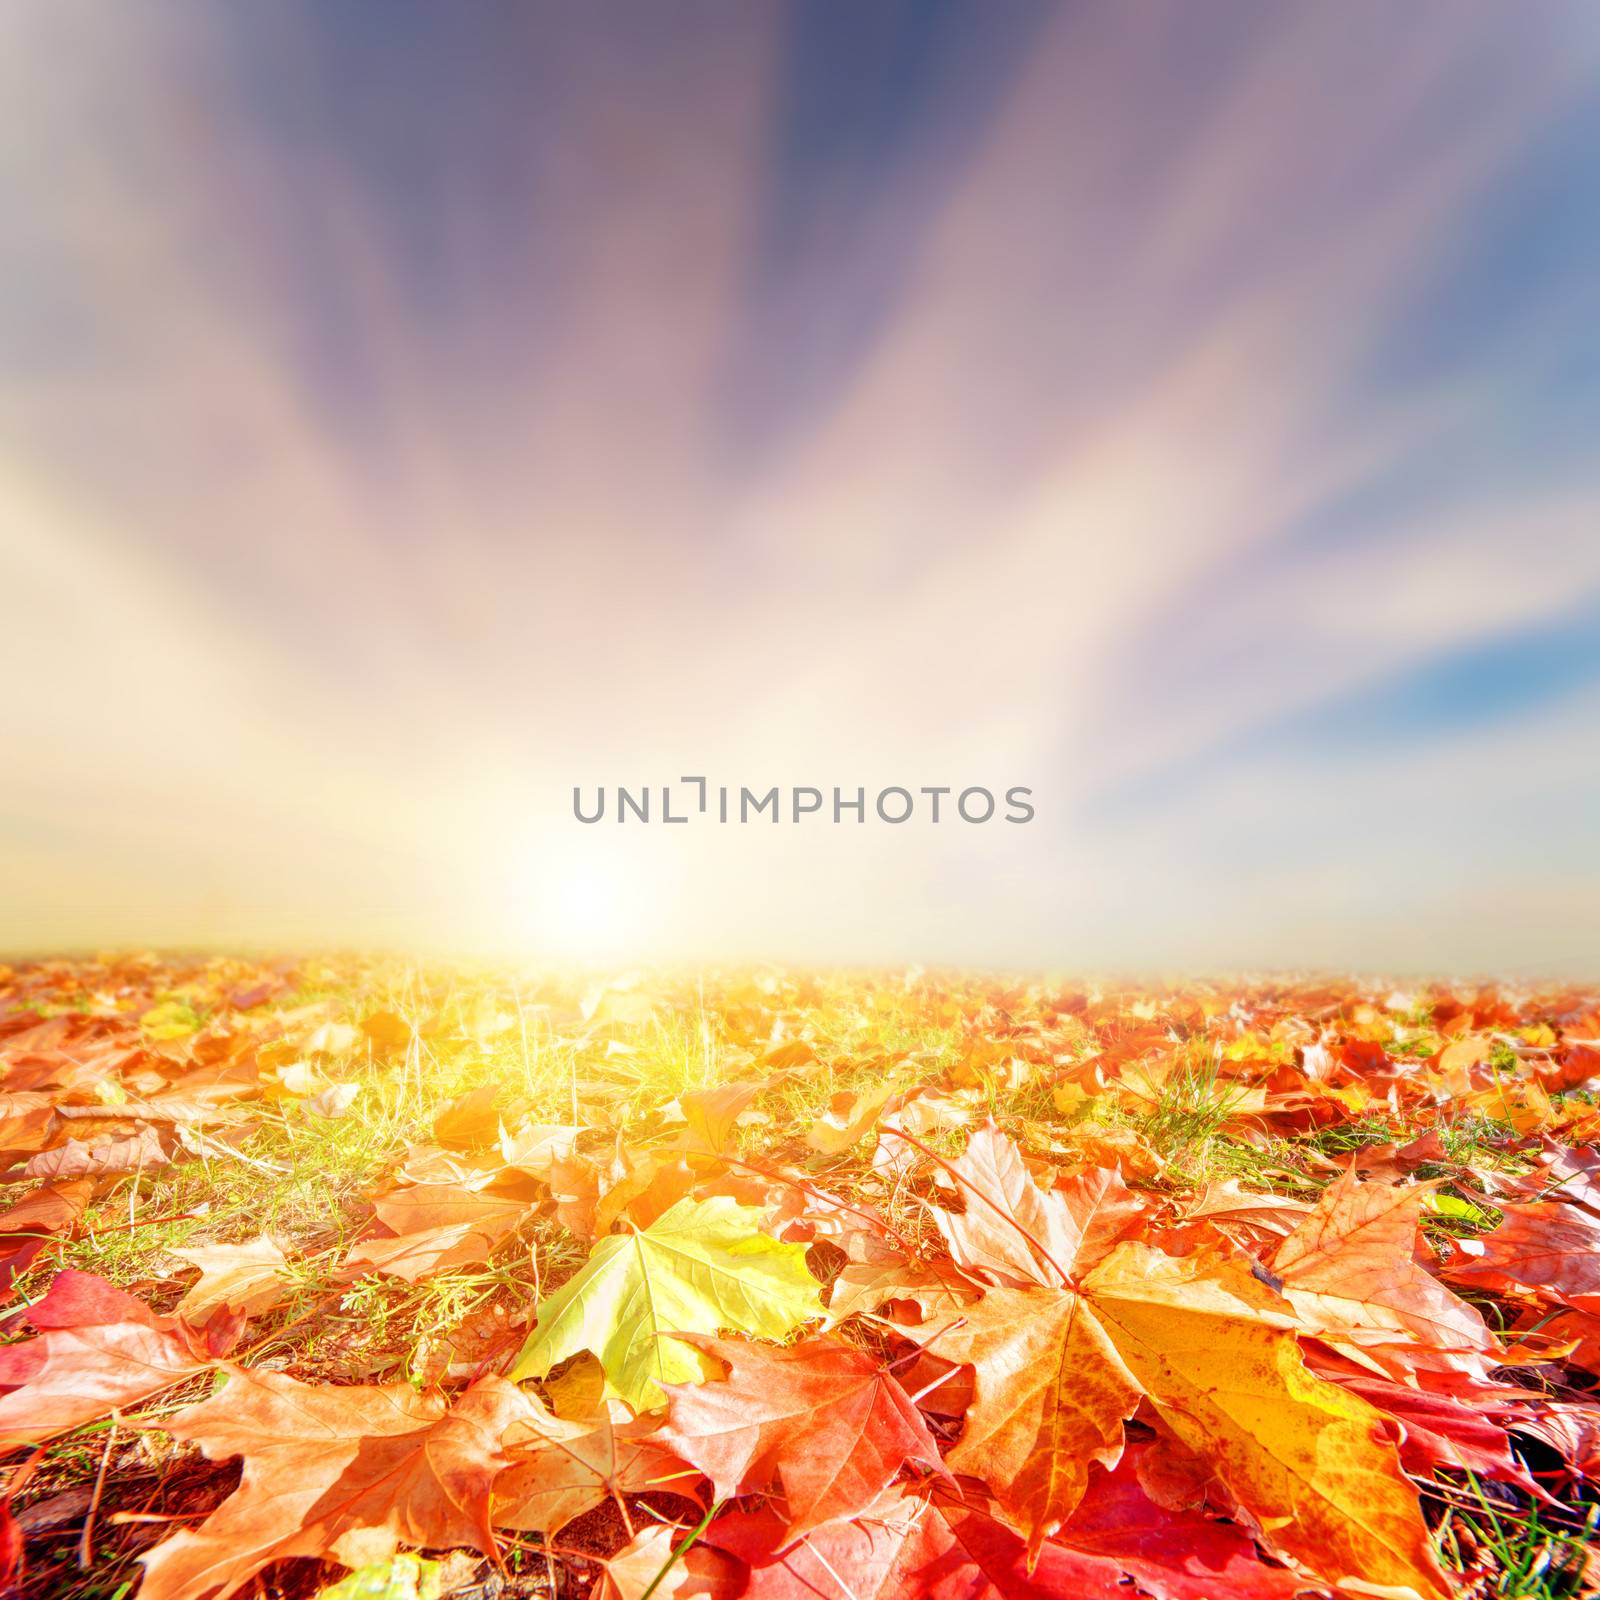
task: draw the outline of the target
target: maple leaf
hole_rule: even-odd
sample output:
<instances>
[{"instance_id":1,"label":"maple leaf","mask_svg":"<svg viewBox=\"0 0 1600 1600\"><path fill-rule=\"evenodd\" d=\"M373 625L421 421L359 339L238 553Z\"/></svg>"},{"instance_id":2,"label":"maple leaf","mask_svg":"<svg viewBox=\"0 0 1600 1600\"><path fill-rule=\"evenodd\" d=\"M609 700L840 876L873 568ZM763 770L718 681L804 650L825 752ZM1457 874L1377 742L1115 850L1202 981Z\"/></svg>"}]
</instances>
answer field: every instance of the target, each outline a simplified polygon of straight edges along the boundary
<instances>
[{"instance_id":1,"label":"maple leaf","mask_svg":"<svg viewBox=\"0 0 1600 1600\"><path fill-rule=\"evenodd\" d=\"M1071 1269L1080 1274L1095 1265L1145 1222L1146 1200L1127 1187L1118 1169L1099 1165L1073 1174L1057 1182L1053 1195L1064 1203L1077 1237Z\"/></svg>"},{"instance_id":2,"label":"maple leaf","mask_svg":"<svg viewBox=\"0 0 1600 1600\"><path fill-rule=\"evenodd\" d=\"M41 1150L49 1137L56 1120L53 1097L35 1090L0 1094L0 1157L31 1153Z\"/></svg>"},{"instance_id":3,"label":"maple leaf","mask_svg":"<svg viewBox=\"0 0 1600 1600\"><path fill-rule=\"evenodd\" d=\"M1239 1504L1255 1518L1275 1548L1334 1580L1357 1579L1436 1596L1448 1594L1417 1501L1373 1407L1305 1368L1294 1334L1276 1323L1276 1296L1236 1262L1195 1257L1176 1260L1138 1244L1124 1243L1085 1280L1084 1291L1120 1358L1176 1437L1207 1461Z\"/></svg>"},{"instance_id":4,"label":"maple leaf","mask_svg":"<svg viewBox=\"0 0 1600 1600\"><path fill-rule=\"evenodd\" d=\"M691 1191L701 1176L682 1156L640 1155L626 1150L619 1135L614 1151L602 1163L596 1158L573 1154L552 1161L546 1179L556 1200L557 1217L568 1230L585 1238L602 1237L624 1218L630 1225L648 1227Z\"/></svg>"},{"instance_id":5,"label":"maple leaf","mask_svg":"<svg viewBox=\"0 0 1600 1600\"><path fill-rule=\"evenodd\" d=\"M90 1179L76 1179L58 1183L42 1185L24 1196L0 1214L0 1235L27 1235L63 1231L73 1227L81 1217L93 1193L94 1185Z\"/></svg>"},{"instance_id":6,"label":"maple leaf","mask_svg":"<svg viewBox=\"0 0 1600 1600\"><path fill-rule=\"evenodd\" d=\"M597 1415L608 1406L621 1403L607 1399L605 1373L597 1357L586 1351L562 1365L559 1372L542 1380L541 1388L556 1416L570 1420L580 1420Z\"/></svg>"},{"instance_id":7,"label":"maple leaf","mask_svg":"<svg viewBox=\"0 0 1600 1600\"><path fill-rule=\"evenodd\" d=\"M1432 1128L1403 1144L1389 1143L1370 1146L1353 1154L1352 1161L1357 1172L1386 1181L1392 1181L1416 1172L1422 1165L1431 1164L1448 1166L1453 1164L1438 1128Z\"/></svg>"},{"instance_id":8,"label":"maple leaf","mask_svg":"<svg viewBox=\"0 0 1600 1600\"><path fill-rule=\"evenodd\" d=\"M1600 1293L1600 1218L1579 1206L1560 1202L1520 1203L1507 1202L1500 1206L1504 1218L1497 1227L1475 1239L1457 1240L1448 1271L1454 1279L1494 1290L1529 1289L1547 1296L1567 1297Z\"/></svg>"},{"instance_id":9,"label":"maple leaf","mask_svg":"<svg viewBox=\"0 0 1600 1600\"><path fill-rule=\"evenodd\" d=\"M157 1042L174 1040L192 1034L201 1026L200 1019L188 1003L176 999L164 1001L145 1012L139 1020L149 1039Z\"/></svg>"},{"instance_id":10,"label":"maple leaf","mask_svg":"<svg viewBox=\"0 0 1600 1600\"><path fill-rule=\"evenodd\" d=\"M913 1593L923 1600L1051 1600L1069 1593L1059 1585L1053 1548L1030 1573L1026 1571L1024 1542L995 1522L980 1530L976 1524L963 1524L966 1541L930 1497L900 1485L886 1489L851 1518L826 1524L795 1543L789 1540L787 1525L772 1509L723 1515L708 1527L705 1540L741 1559L750 1570L743 1600L889 1600ZM1112 1600L1109 1590L1088 1589L1084 1600Z\"/></svg>"},{"instance_id":11,"label":"maple leaf","mask_svg":"<svg viewBox=\"0 0 1600 1600\"><path fill-rule=\"evenodd\" d=\"M782 1243L758 1231L763 1213L722 1196L706 1200L681 1200L646 1229L601 1239L578 1274L537 1306L538 1323L512 1369L512 1380L544 1376L559 1362L585 1349L600 1358L610 1389L639 1411L663 1403L662 1383L698 1381L708 1374L704 1357L666 1334L739 1331L776 1339L822 1312L818 1285L806 1268L804 1245Z\"/></svg>"},{"instance_id":12,"label":"maple leaf","mask_svg":"<svg viewBox=\"0 0 1600 1600\"><path fill-rule=\"evenodd\" d=\"M1512 1181L1518 1191L1533 1199L1561 1200L1577 1204L1600 1216L1600 1153L1592 1149L1571 1147L1546 1136L1541 1142L1539 1164L1533 1172Z\"/></svg>"},{"instance_id":13,"label":"maple leaf","mask_svg":"<svg viewBox=\"0 0 1600 1600\"><path fill-rule=\"evenodd\" d=\"M1541 1405L1536 1413L1518 1419L1518 1432L1530 1435L1546 1444L1561 1457L1566 1466L1570 1483L1575 1487L1600 1474L1600 1415L1593 1406L1579 1403L1548 1402Z\"/></svg>"},{"instance_id":14,"label":"maple leaf","mask_svg":"<svg viewBox=\"0 0 1600 1600\"><path fill-rule=\"evenodd\" d=\"M380 1009L369 1013L361 1023L361 1031L376 1052L382 1053L403 1050L410 1044L414 1035L412 1027L404 1018L392 1010Z\"/></svg>"},{"instance_id":15,"label":"maple leaf","mask_svg":"<svg viewBox=\"0 0 1600 1600\"><path fill-rule=\"evenodd\" d=\"M773 1044L763 1051L756 1065L768 1073L788 1072L819 1061L815 1047L809 1041L797 1040Z\"/></svg>"},{"instance_id":16,"label":"maple leaf","mask_svg":"<svg viewBox=\"0 0 1600 1600\"><path fill-rule=\"evenodd\" d=\"M1124 1421L1134 1413L1141 1397L1140 1386L1121 1360L1109 1336L1078 1294L1057 1290L995 1288L965 1310L954 1327L942 1332L936 1323L919 1330L933 1353L974 1368L974 1400L961 1436L946 1459L951 1470L982 1479L992 1486L1003 1510L1028 1536L1035 1552L1077 1506L1087 1486L1091 1461L1114 1466L1124 1449Z\"/></svg>"},{"instance_id":17,"label":"maple leaf","mask_svg":"<svg viewBox=\"0 0 1600 1600\"><path fill-rule=\"evenodd\" d=\"M1426 1477L1439 1467L1473 1472L1482 1477L1513 1483L1539 1497L1545 1493L1512 1451L1508 1429L1524 1421L1527 1391L1505 1391L1474 1384L1463 1394L1431 1391L1377 1377L1350 1364L1348 1370L1340 1370L1340 1358L1332 1355L1311 1363L1319 1373L1353 1391L1404 1425L1398 1452L1408 1471Z\"/></svg>"},{"instance_id":18,"label":"maple leaf","mask_svg":"<svg viewBox=\"0 0 1600 1600\"><path fill-rule=\"evenodd\" d=\"M336 1083L328 1085L302 1102L299 1108L302 1116L332 1120L340 1119L350 1110L360 1093L360 1086L354 1083Z\"/></svg>"},{"instance_id":19,"label":"maple leaf","mask_svg":"<svg viewBox=\"0 0 1600 1600\"><path fill-rule=\"evenodd\" d=\"M501 1118L498 1106L501 1095L499 1085L490 1083L469 1091L452 1100L434 1119L433 1128L434 1137L440 1145L458 1149L470 1149L494 1144L502 1133Z\"/></svg>"},{"instance_id":20,"label":"maple leaf","mask_svg":"<svg viewBox=\"0 0 1600 1600\"><path fill-rule=\"evenodd\" d=\"M26 1309L25 1317L38 1331L37 1336L0 1350L0 1446L37 1444L150 1397L215 1365L216 1353L180 1321L157 1315L140 1301L93 1274L63 1270L44 1297Z\"/></svg>"},{"instance_id":21,"label":"maple leaf","mask_svg":"<svg viewBox=\"0 0 1600 1600\"><path fill-rule=\"evenodd\" d=\"M1142 1483L1142 1468L1152 1446L1132 1446L1114 1471L1095 1470L1083 1500L1058 1536L1058 1542L1086 1567L1091 1561L1099 1572L1109 1567L1127 1576L1140 1591L1172 1600L1282 1600L1307 1594L1309 1585L1293 1572L1263 1563L1249 1534L1236 1523L1219 1521L1198 1510L1167 1510L1150 1498ZM1127 1589L1111 1592L1125 1600Z\"/></svg>"},{"instance_id":22,"label":"maple leaf","mask_svg":"<svg viewBox=\"0 0 1600 1600\"><path fill-rule=\"evenodd\" d=\"M529 1206L524 1200L479 1192L454 1183L428 1183L400 1188L373 1202L378 1221L393 1230L390 1236L369 1238L356 1243L347 1254L343 1269L348 1277L374 1270L414 1282L429 1274L452 1267L481 1263L528 1216Z\"/></svg>"},{"instance_id":23,"label":"maple leaf","mask_svg":"<svg viewBox=\"0 0 1600 1600\"><path fill-rule=\"evenodd\" d=\"M1415 1261L1420 1219L1429 1190L1359 1182L1348 1172L1326 1189L1313 1209L1277 1249L1270 1264L1304 1329L1336 1342L1367 1350L1403 1372L1424 1354L1404 1347L1414 1341L1442 1353L1438 1364L1486 1377L1497 1359L1495 1339L1480 1315Z\"/></svg>"},{"instance_id":24,"label":"maple leaf","mask_svg":"<svg viewBox=\"0 0 1600 1600\"><path fill-rule=\"evenodd\" d=\"M967 1284L946 1266L942 1271L915 1267L898 1255L888 1259L847 1263L834 1280L829 1293L827 1326L834 1327L858 1312L873 1312L891 1300L912 1301L927 1310L941 1309L954 1312L971 1297Z\"/></svg>"},{"instance_id":25,"label":"maple leaf","mask_svg":"<svg viewBox=\"0 0 1600 1600\"><path fill-rule=\"evenodd\" d=\"M848 1090L838 1092L831 1097L828 1111L814 1121L806 1134L806 1142L815 1152L835 1156L850 1148L870 1131L902 1086L892 1080L861 1093Z\"/></svg>"},{"instance_id":26,"label":"maple leaf","mask_svg":"<svg viewBox=\"0 0 1600 1600\"><path fill-rule=\"evenodd\" d=\"M939 1490L928 1496L903 1485L886 1490L849 1519L829 1523L798 1542L788 1542L784 1523L770 1510L721 1516L708 1529L705 1539L738 1556L751 1568L746 1600L890 1600L910 1594L922 1600L1127 1600L1135 1592L1181 1600L1289 1600L1309 1587L1292 1573L1263 1564L1245 1531L1194 1512L1167 1513L1148 1500L1129 1466L1110 1475L1098 1469L1080 1510L1058 1539L1046 1543L1031 1564L1025 1541L994 1517L970 1484L962 1500Z\"/></svg>"},{"instance_id":27,"label":"maple leaf","mask_svg":"<svg viewBox=\"0 0 1600 1600\"><path fill-rule=\"evenodd\" d=\"M305 1054L313 1056L328 1056L344 1054L355 1048L359 1037L356 1029L348 1023L330 1021L318 1025L301 1041L300 1047Z\"/></svg>"},{"instance_id":28,"label":"maple leaf","mask_svg":"<svg viewBox=\"0 0 1600 1600\"><path fill-rule=\"evenodd\" d=\"M514 1130L502 1130L498 1146L499 1154L506 1167L526 1173L548 1183L551 1168L556 1160L571 1156L581 1129L570 1125L542 1123L519 1123Z\"/></svg>"},{"instance_id":29,"label":"maple leaf","mask_svg":"<svg viewBox=\"0 0 1600 1600\"><path fill-rule=\"evenodd\" d=\"M912 1457L939 1467L939 1448L918 1410L895 1379L871 1354L836 1339L813 1338L782 1348L691 1335L685 1340L727 1367L726 1380L668 1388L668 1419L660 1437L682 1458L709 1476L719 1499L782 1484L791 1539L872 1500Z\"/></svg>"},{"instance_id":30,"label":"maple leaf","mask_svg":"<svg viewBox=\"0 0 1600 1600\"><path fill-rule=\"evenodd\" d=\"M71 1231L81 1218L93 1194L94 1182L88 1178L39 1186L0 1214L0 1292L7 1290L15 1278L25 1271L51 1241L50 1234Z\"/></svg>"},{"instance_id":31,"label":"maple leaf","mask_svg":"<svg viewBox=\"0 0 1600 1600\"><path fill-rule=\"evenodd\" d=\"M640 1530L627 1545L604 1561L598 1600L645 1600L699 1600L731 1600L742 1593L739 1565L717 1549L697 1542L674 1559L674 1549L683 1542L683 1530L658 1524Z\"/></svg>"},{"instance_id":32,"label":"maple leaf","mask_svg":"<svg viewBox=\"0 0 1600 1600\"><path fill-rule=\"evenodd\" d=\"M698 1152L719 1154L727 1150L741 1116L754 1098L765 1089L772 1087L776 1079L737 1082L683 1093L678 1099L687 1126L679 1142L683 1148Z\"/></svg>"},{"instance_id":33,"label":"maple leaf","mask_svg":"<svg viewBox=\"0 0 1600 1600\"><path fill-rule=\"evenodd\" d=\"M496 1548L488 1519L494 1479L512 1463L503 1440L531 1414L529 1399L501 1378L485 1378L451 1402L417 1394L408 1386L312 1386L276 1373L229 1367L227 1384L214 1396L164 1419L162 1426L177 1439L198 1442L208 1459L245 1458L238 1489L195 1530L182 1530L142 1557L146 1572L140 1594L147 1600L226 1600L271 1561L293 1556L329 1556L351 1567L386 1558L398 1542L427 1547L471 1546L493 1555Z\"/></svg>"},{"instance_id":34,"label":"maple leaf","mask_svg":"<svg viewBox=\"0 0 1600 1600\"><path fill-rule=\"evenodd\" d=\"M959 1214L936 1208L934 1218L958 1265L977 1281L1016 1285L1034 1283L1060 1286L1096 1262L1141 1222L1145 1203L1127 1187L1116 1168L1098 1167L1070 1175L1051 1190L1040 1190L1016 1145L989 1122L973 1135L962 1155L946 1169L959 1185L966 1209Z\"/></svg>"},{"instance_id":35,"label":"maple leaf","mask_svg":"<svg viewBox=\"0 0 1600 1600\"><path fill-rule=\"evenodd\" d=\"M1146 1397L1183 1444L1208 1461L1229 1492L1267 1529L1278 1547L1322 1571L1441 1594L1445 1589L1417 1503L1373 1407L1306 1371L1292 1331L1289 1305L1237 1262L1201 1254L1179 1259L1126 1240L1079 1279L1070 1279L1083 1227L1057 1195L1042 1195L995 1135L970 1167L986 1185L989 1219L967 1232L964 1217L940 1220L940 1229L988 1274L1002 1261L1038 1272L1038 1287L991 1290L952 1328L922 1330L932 1352L974 1367L975 1399L949 1465L984 1479L1026 1536L1033 1558L1082 1501L1091 1460L1114 1466L1123 1448L1123 1423ZM997 1232L1013 1199L1025 1217L1010 1224L1030 1254L1009 1249Z\"/></svg>"},{"instance_id":36,"label":"maple leaf","mask_svg":"<svg viewBox=\"0 0 1600 1600\"><path fill-rule=\"evenodd\" d=\"M641 1157L629 1157L626 1174L599 1196L594 1207L593 1231L598 1237L612 1232L620 1221L628 1227L648 1227L693 1190L701 1177L700 1171L683 1157L646 1155Z\"/></svg>"},{"instance_id":37,"label":"maple leaf","mask_svg":"<svg viewBox=\"0 0 1600 1600\"><path fill-rule=\"evenodd\" d=\"M1244 1190L1235 1179L1210 1183L1201 1194L1184 1209L1183 1216L1190 1222L1208 1223L1214 1229L1237 1242L1254 1244L1281 1240L1293 1231L1312 1208L1308 1203L1269 1193L1260 1193Z\"/></svg>"},{"instance_id":38,"label":"maple leaf","mask_svg":"<svg viewBox=\"0 0 1600 1600\"><path fill-rule=\"evenodd\" d=\"M1039 1190L1014 1143L1000 1134L991 1121L974 1133L962 1155L948 1169L960 1184L965 1209L958 1213L936 1208L933 1217L957 1265L981 1282L1063 1285L1069 1279L1082 1233L1062 1195Z\"/></svg>"},{"instance_id":39,"label":"maple leaf","mask_svg":"<svg viewBox=\"0 0 1600 1600\"><path fill-rule=\"evenodd\" d=\"M699 1476L671 1452L665 1439L625 1420L626 1414L616 1401L584 1420L570 1420L548 1414L530 1394L531 1414L505 1437L512 1466L496 1480L492 1516L493 1525L551 1536L576 1517L609 1499L620 1502L625 1495L663 1489L685 1493Z\"/></svg>"},{"instance_id":40,"label":"maple leaf","mask_svg":"<svg viewBox=\"0 0 1600 1600\"><path fill-rule=\"evenodd\" d=\"M173 1249L170 1254L202 1270L200 1280L190 1287L177 1306L177 1314L193 1326L202 1326L214 1312L230 1306L250 1316L277 1305L289 1291L284 1273L288 1263L277 1243L263 1234L245 1243Z\"/></svg>"},{"instance_id":41,"label":"maple leaf","mask_svg":"<svg viewBox=\"0 0 1600 1600\"><path fill-rule=\"evenodd\" d=\"M153 1128L145 1126L132 1135L87 1141L68 1138L61 1146L37 1153L24 1164L23 1172L26 1177L45 1180L58 1180L141 1172L168 1165L169 1158Z\"/></svg>"}]
</instances>

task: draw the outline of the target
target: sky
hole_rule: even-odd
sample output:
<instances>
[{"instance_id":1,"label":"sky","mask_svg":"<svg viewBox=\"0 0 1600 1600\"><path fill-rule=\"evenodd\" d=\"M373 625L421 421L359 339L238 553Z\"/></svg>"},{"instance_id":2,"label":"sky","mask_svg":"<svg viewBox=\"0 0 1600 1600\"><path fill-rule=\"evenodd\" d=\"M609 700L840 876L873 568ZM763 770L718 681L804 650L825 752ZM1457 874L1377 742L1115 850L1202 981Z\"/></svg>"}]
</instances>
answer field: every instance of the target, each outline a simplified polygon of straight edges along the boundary
<instances>
[{"instance_id":1,"label":"sky","mask_svg":"<svg viewBox=\"0 0 1600 1600\"><path fill-rule=\"evenodd\" d=\"M1580 0L1506 6L942 0L517 4L9 0L0 25L0 950L220 944L502 950L550 960L766 960L1156 971L1312 967L1448 975L1600 971L1600 11ZM735 785L1032 787L1033 823L648 827L574 822L573 786L668 784L688 773Z\"/></svg>"}]
</instances>

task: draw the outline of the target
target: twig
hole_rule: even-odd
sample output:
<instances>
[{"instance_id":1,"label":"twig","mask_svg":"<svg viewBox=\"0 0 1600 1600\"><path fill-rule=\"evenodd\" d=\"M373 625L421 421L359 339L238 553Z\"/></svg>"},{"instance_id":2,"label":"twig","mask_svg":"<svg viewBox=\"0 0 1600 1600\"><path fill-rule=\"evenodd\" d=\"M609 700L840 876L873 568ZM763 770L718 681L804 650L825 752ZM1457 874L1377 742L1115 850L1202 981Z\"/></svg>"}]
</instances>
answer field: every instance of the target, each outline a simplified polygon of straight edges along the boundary
<instances>
[{"instance_id":1,"label":"twig","mask_svg":"<svg viewBox=\"0 0 1600 1600\"><path fill-rule=\"evenodd\" d=\"M162 1524L210 1516L212 1508L199 1508L175 1513L151 1513L122 1511L110 1513L107 1521L115 1526Z\"/></svg>"},{"instance_id":2,"label":"twig","mask_svg":"<svg viewBox=\"0 0 1600 1600\"><path fill-rule=\"evenodd\" d=\"M233 1159L264 1173L277 1176L287 1175L292 1169L249 1156L203 1134L196 1127L189 1127L186 1132L199 1145L213 1153Z\"/></svg>"},{"instance_id":3,"label":"twig","mask_svg":"<svg viewBox=\"0 0 1600 1600\"><path fill-rule=\"evenodd\" d=\"M108 1431L97 1473L92 1497L81 1532L77 1557L79 1570L88 1571L93 1561L93 1526L103 1492L110 1456L117 1436L120 1419L120 1411L113 1407L111 1415L111 1425Z\"/></svg>"}]
</instances>

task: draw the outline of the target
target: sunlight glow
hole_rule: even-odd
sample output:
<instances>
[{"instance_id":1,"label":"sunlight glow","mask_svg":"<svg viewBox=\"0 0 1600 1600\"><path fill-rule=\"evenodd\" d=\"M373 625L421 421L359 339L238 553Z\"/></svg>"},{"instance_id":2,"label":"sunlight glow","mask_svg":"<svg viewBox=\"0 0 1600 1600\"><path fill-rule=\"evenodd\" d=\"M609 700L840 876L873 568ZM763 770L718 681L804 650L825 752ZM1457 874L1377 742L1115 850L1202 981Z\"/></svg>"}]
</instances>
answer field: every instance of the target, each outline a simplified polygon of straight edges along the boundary
<instances>
[{"instance_id":1,"label":"sunlight glow","mask_svg":"<svg viewBox=\"0 0 1600 1600\"><path fill-rule=\"evenodd\" d=\"M602 850L575 848L557 857L547 852L529 856L509 888L508 909L518 924L517 935L539 944L563 948L574 958L585 959L613 954L627 943L638 916L638 897L619 857Z\"/></svg>"}]
</instances>

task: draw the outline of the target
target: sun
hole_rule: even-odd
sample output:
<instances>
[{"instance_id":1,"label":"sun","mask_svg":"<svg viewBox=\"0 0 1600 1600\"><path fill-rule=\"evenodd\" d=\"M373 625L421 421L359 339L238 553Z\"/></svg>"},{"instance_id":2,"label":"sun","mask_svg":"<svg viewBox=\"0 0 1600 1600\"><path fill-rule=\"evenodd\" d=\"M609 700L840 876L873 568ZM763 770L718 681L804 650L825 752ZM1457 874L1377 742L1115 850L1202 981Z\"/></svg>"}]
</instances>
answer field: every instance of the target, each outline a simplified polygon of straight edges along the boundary
<instances>
[{"instance_id":1,"label":"sun","mask_svg":"<svg viewBox=\"0 0 1600 1600\"><path fill-rule=\"evenodd\" d=\"M555 957L583 960L609 957L626 948L636 929L639 907L635 885L623 859L597 841L582 840L566 845L530 850L508 875L502 886L502 921L509 924L519 940Z\"/></svg>"}]
</instances>

